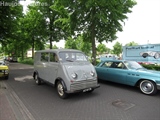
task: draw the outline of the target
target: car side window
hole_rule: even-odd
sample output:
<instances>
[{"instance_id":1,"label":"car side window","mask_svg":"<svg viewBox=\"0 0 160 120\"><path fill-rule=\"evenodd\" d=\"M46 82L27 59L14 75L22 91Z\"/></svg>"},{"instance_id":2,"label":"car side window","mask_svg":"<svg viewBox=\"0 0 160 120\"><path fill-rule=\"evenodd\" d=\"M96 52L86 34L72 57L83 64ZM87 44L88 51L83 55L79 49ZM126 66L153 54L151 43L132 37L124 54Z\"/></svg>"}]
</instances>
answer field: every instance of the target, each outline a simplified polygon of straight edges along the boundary
<instances>
[{"instance_id":1,"label":"car side window","mask_svg":"<svg viewBox=\"0 0 160 120\"><path fill-rule=\"evenodd\" d=\"M121 62L113 62L111 66L111 68L115 68L124 69L125 67L125 65Z\"/></svg>"},{"instance_id":2,"label":"car side window","mask_svg":"<svg viewBox=\"0 0 160 120\"><path fill-rule=\"evenodd\" d=\"M117 65L117 68L124 69L125 69L125 65L121 62Z\"/></svg>"},{"instance_id":3,"label":"car side window","mask_svg":"<svg viewBox=\"0 0 160 120\"><path fill-rule=\"evenodd\" d=\"M50 62L58 62L59 60L58 61L58 56L54 53L50 53Z\"/></svg>"},{"instance_id":4,"label":"car side window","mask_svg":"<svg viewBox=\"0 0 160 120\"><path fill-rule=\"evenodd\" d=\"M113 62L103 62L105 63L101 66L104 67L108 67L106 68L110 67Z\"/></svg>"},{"instance_id":5,"label":"car side window","mask_svg":"<svg viewBox=\"0 0 160 120\"><path fill-rule=\"evenodd\" d=\"M41 61L44 62L48 62L49 58L48 53L41 53Z\"/></svg>"},{"instance_id":6,"label":"car side window","mask_svg":"<svg viewBox=\"0 0 160 120\"><path fill-rule=\"evenodd\" d=\"M118 66L119 62L113 62L111 66L109 67L112 68L118 68Z\"/></svg>"}]
</instances>

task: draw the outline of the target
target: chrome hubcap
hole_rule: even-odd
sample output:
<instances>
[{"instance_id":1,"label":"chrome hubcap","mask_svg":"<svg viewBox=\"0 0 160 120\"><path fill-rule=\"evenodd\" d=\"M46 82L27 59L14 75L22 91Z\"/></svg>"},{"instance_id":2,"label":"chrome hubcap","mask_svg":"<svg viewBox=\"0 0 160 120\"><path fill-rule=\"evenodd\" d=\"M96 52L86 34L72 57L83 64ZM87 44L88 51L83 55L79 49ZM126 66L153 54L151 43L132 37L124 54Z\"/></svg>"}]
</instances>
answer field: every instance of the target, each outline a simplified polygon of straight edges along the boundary
<instances>
[{"instance_id":1,"label":"chrome hubcap","mask_svg":"<svg viewBox=\"0 0 160 120\"><path fill-rule=\"evenodd\" d=\"M144 82L141 84L141 88L144 92L149 93L153 91L154 89L153 85L149 82Z\"/></svg>"},{"instance_id":2,"label":"chrome hubcap","mask_svg":"<svg viewBox=\"0 0 160 120\"><path fill-rule=\"evenodd\" d=\"M58 88L57 86L58 90L58 92L60 96L63 96L64 92L63 93L63 88L62 84L58 84Z\"/></svg>"},{"instance_id":3,"label":"chrome hubcap","mask_svg":"<svg viewBox=\"0 0 160 120\"><path fill-rule=\"evenodd\" d=\"M35 77L36 83L38 83L38 79L36 74Z\"/></svg>"}]
</instances>

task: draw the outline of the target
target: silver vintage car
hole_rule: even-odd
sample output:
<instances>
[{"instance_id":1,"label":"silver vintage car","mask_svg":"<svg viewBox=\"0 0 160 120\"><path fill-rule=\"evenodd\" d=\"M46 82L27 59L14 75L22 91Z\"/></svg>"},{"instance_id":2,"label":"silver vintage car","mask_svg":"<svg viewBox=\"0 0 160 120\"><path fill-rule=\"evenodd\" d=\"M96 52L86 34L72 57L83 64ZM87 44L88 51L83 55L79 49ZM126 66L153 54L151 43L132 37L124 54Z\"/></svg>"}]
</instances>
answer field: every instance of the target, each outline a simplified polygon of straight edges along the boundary
<instances>
[{"instance_id":1,"label":"silver vintage car","mask_svg":"<svg viewBox=\"0 0 160 120\"><path fill-rule=\"evenodd\" d=\"M67 97L69 93L73 93L82 91L85 92L92 92L94 89L99 87L100 85L99 86L97 79L97 75L94 66L87 60L86 55L82 52L78 50L70 49L53 49L49 50L42 50L35 52L34 63L34 71L33 76L35 80L36 84L40 85L42 82L48 82L52 84L57 88L57 92L60 98L65 98Z\"/></svg>"}]
</instances>

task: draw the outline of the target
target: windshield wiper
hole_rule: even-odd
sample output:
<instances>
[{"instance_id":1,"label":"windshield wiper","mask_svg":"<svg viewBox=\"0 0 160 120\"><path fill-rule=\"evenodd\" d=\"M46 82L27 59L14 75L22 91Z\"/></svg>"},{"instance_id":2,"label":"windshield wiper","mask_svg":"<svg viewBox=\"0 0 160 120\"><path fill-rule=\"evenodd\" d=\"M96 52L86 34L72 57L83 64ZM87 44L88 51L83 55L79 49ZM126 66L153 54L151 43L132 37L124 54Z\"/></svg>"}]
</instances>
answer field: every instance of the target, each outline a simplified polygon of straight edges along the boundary
<instances>
[{"instance_id":1,"label":"windshield wiper","mask_svg":"<svg viewBox=\"0 0 160 120\"><path fill-rule=\"evenodd\" d=\"M65 61L74 62L72 60L68 59Z\"/></svg>"},{"instance_id":2,"label":"windshield wiper","mask_svg":"<svg viewBox=\"0 0 160 120\"><path fill-rule=\"evenodd\" d=\"M137 68L136 70L142 69L146 69L144 68Z\"/></svg>"}]
</instances>

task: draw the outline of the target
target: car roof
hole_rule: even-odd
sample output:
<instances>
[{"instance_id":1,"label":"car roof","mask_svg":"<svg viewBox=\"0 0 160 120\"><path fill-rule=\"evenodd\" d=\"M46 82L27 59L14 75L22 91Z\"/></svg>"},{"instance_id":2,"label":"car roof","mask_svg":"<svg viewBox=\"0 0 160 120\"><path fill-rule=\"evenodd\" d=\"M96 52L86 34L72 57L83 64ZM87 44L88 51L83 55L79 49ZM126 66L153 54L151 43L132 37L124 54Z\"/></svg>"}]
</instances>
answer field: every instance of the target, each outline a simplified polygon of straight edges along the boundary
<instances>
[{"instance_id":1,"label":"car roof","mask_svg":"<svg viewBox=\"0 0 160 120\"><path fill-rule=\"evenodd\" d=\"M103 60L102 62L106 61L119 62L124 62L126 60L119 60L107 59L108 60Z\"/></svg>"},{"instance_id":2,"label":"car roof","mask_svg":"<svg viewBox=\"0 0 160 120\"><path fill-rule=\"evenodd\" d=\"M2 60L0 60L0 63L4 63L4 61Z\"/></svg>"},{"instance_id":3,"label":"car roof","mask_svg":"<svg viewBox=\"0 0 160 120\"><path fill-rule=\"evenodd\" d=\"M80 50L72 49L50 49L46 50L40 50L35 52L56 52L59 53L57 52L69 51L78 52L82 52Z\"/></svg>"}]
</instances>

